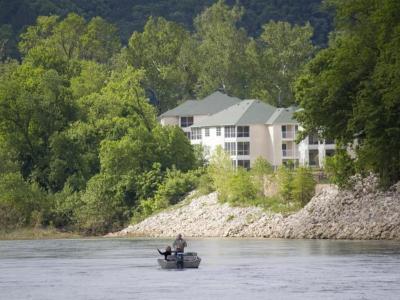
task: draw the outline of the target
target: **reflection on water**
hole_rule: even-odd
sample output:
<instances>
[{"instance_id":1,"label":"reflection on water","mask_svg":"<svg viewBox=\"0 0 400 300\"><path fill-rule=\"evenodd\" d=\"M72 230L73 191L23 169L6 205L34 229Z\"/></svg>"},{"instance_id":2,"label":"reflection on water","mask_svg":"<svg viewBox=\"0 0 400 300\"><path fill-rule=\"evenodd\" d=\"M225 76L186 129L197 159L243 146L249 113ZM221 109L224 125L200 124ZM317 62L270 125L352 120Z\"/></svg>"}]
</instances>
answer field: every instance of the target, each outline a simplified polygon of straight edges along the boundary
<instances>
[{"instance_id":1,"label":"reflection on water","mask_svg":"<svg viewBox=\"0 0 400 300\"><path fill-rule=\"evenodd\" d=\"M0 299L36 299L40 300L51 299L96 299L243 299L247 296L256 299L400 299L400 243L385 241L338 241L292 240L200 239L188 241L190 251L196 251L203 258L199 270L160 270L156 262L158 255L155 249L164 247L172 241L157 239L100 239L91 240L4 241L0 241Z\"/></svg>"}]
</instances>

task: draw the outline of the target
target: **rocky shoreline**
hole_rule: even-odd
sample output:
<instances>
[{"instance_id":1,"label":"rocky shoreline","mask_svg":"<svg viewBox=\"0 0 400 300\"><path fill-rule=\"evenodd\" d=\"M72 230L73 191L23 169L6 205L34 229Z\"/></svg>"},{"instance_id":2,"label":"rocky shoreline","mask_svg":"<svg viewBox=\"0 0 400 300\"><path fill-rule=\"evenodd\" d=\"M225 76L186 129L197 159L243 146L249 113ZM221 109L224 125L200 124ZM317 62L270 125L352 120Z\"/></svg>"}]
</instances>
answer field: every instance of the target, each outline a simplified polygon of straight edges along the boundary
<instances>
[{"instance_id":1,"label":"rocky shoreline","mask_svg":"<svg viewBox=\"0 0 400 300\"><path fill-rule=\"evenodd\" d=\"M377 187L377 179L373 175L363 179L355 178L354 189L342 191L333 186L328 186L320 190L303 209L289 216L269 213L258 207L232 207L227 204L220 204L215 193L193 199L187 204L161 212L144 220L138 224L132 225L118 232L107 235L112 237L121 236L172 237L179 233L192 237L244 237L330 239L359 239L363 240L372 239L389 239L400 240L400 182L387 191L380 191Z\"/></svg>"}]
</instances>

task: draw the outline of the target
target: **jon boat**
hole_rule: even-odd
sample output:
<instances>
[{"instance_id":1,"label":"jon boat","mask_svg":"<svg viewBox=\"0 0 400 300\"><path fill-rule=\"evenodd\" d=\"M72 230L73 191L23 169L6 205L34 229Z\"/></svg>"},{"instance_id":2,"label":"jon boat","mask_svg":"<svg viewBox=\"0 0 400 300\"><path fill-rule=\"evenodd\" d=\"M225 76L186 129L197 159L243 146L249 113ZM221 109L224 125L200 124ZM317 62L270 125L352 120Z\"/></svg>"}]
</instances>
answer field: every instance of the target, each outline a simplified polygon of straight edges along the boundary
<instances>
[{"instance_id":1,"label":"jon boat","mask_svg":"<svg viewBox=\"0 0 400 300\"><path fill-rule=\"evenodd\" d=\"M186 252L188 253L183 253L183 268L198 268L200 264L201 260L201 258L197 256L197 252ZM178 262L177 257L176 255L172 255L167 257L168 260L162 259L157 259L158 263L162 269L177 269L178 267Z\"/></svg>"}]
</instances>

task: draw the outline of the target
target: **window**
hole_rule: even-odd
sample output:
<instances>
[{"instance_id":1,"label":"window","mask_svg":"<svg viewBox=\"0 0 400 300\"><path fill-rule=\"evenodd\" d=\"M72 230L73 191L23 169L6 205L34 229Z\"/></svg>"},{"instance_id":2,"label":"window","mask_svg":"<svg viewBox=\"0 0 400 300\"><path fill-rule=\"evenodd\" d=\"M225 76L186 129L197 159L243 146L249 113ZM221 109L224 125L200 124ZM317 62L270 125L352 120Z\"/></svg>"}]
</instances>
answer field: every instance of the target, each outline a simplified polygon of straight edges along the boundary
<instances>
[{"instance_id":1,"label":"window","mask_svg":"<svg viewBox=\"0 0 400 300\"><path fill-rule=\"evenodd\" d=\"M331 157L335 155L335 150L331 149L327 149L329 150L326 150L326 157Z\"/></svg>"},{"instance_id":2,"label":"window","mask_svg":"<svg viewBox=\"0 0 400 300\"><path fill-rule=\"evenodd\" d=\"M249 155L250 153L250 143L248 142L238 142L237 145L237 154L240 155Z\"/></svg>"},{"instance_id":3,"label":"window","mask_svg":"<svg viewBox=\"0 0 400 300\"><path fill-rule=\"evenodd\" d=\"M309 150L309 166L318 166L319 164L319 159L318 150Z\"/></svg>"},{"instance_id":4,"label":"window","mask_svg":"<svg viewBox=\"0 0 400 300\"><path fill-rule=\"evenodd\" d=\"M249 137L249 126L238 126L237 129L237 137Z\"/></svg>"},{"instance_id":5,"label":"window","mask_svg":"<svg viewBox=\"0 0 400 300\"><path fill-rule=\"evenodd\" d=\"M205 128L205 136L208 137L210 136L210 132L209 128Z\"/></svg>"},{"instance_id":6,"label":"window","mask_svg":"<svg viewBox=\"0 0 400 300\"><path fill-rule=\"evenodd\" d=\"M194 140L200 140L201 138L201 128L192 128L191 131L191 139Z\"/></svg>"},{"instance_id":7,"label":"window","mask_svg":"<svg viewBox=\"0 0 400 300\"><path fill-rule=\"evenodd\" d=\"M246 169L250 169L250 160L238 160L237 162L237 166L240 167L242 167Z\"/></svg>"},{"instance_id":8,"label":"window","mask_svg":"<svg viewBox=\"0 0 400 300\"><path fill-rule=\"evenodd\" d=\"M226 152L230 155L236 155L236 143L234 142L225 142L225 146L224 148Z\"/></svg>"},{"instance_id":9,"label":"window","mask_svg":"<svg viewBox=\"0 0 400 300\"><path fill-rule=\"evenodd\" d=\"M309 137L309 144L312 145L318 145L318 138L317 134L310 134Z\"/></svg>"},{"instance_id":10,"label":"window","mask_svg":"<svg viewBox=\"0 0 400 300\"><path fill-rule=\"evenodd\" d=\"M189 117L181 117L181 127L188 127L192 125L193 123L193 116Z\"/></svg>"},{"instance_id":11,"label":"window","mask_svg":"<svg viewBox=\"0 0 400 300\"><path fill-rule=\"evenodd\" d=\"M282 134L282 138L287 139L294 139L296 130L293 126L287 125L282 125L281 128Z\"/></svg>"},{"instance_id":12,"label":"window","mask_svg":"<svg viewBox=\"0 0 400 300\"><path fill-rule=\"evenodd\" d=\"M288 148L287 144L282 144L282 155L283 157L287 157L292 155L292 151L289 149Z\"/></svg>"},{"instance_id":13,"label":"window","mask_svg":"<svg viewBox=\"0 0 400 300\"><path fill-rule=\"evenodd\" d=\"M335 143L334 139L326 139L325 142L325 144L335 144Z\"/></svg>"},{"instance_id":14,"label":"window","mask_svg":"<svg viewBox=\"0 0 400 300\"><path fill-rule=\"evenodd\" d=\"M216 127L216 136L221 136L221 127Z\"/></svg>"},{"instance_id":15,"label":"window","mask_svg":"<svg viewBox=\"0 0 400 300\"><path fill-rule=\"evenodd\" d=\"M231 138L236 136L235 131L235 126L225 126L224 130L225 132L225 138Z\"/></svg>"},{"instance_id":16,"label":"window","mask_svg":"<svg viewBox=\"0 0 400 300\"><path fill-rule=\"evenodd\" d=\"M184 132L187 138L190 139L191 139L191 133L189 132Z\"/></svg>"}]
</instances>

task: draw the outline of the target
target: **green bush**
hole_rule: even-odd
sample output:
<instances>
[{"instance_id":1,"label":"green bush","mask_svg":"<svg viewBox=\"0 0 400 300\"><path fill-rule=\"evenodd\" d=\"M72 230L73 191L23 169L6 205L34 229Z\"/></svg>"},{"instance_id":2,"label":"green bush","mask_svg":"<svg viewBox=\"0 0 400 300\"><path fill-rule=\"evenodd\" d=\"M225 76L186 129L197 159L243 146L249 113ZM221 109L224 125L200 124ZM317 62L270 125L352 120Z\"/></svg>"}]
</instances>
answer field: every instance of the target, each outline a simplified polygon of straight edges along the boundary
<instances>
[{"instance_id":1,"label":"green bush","mask_svg":"<svg viewBox=\"0 0 400 300\"><path fill-rule=\"evenodd\" d=\"M294 201L300 204L302 207L306 205L314 195L316 182L309 168L300 167L295 170L293 181L293 187L292 192Z\"/></svg>"},{"instance_id":2,"label":"green bush","mask_svg":"<svg viewBox=\"0 0 400 300\"><path fill-rule=\"evenodd\" d=\"M0 174L0 228L5 229L10 229L27 226L40 226L46 217L50 208L47 196L36 184L30 184L25 181L19 173L7 173L3 174Z\"/></svg>"},{"instance_id":3,"label":"green bush","mask_svg":"<svg viewBox=\"0 0 400 300\"><path fill-rule=\"evenodd\" d=\"M292 205L293 199L293 174L291 170L284 166L281 166L278 170L276 176L276 177L278 184L278 192L279 196L284 203L288 206Z\"/></svg>"},{"instance_id":4,"label":"green bush","mask_svg":"<svg viewBox=\"0 0 400 300\"><path fill-rule=\"evenodd\" d=\"M203 169L194 170L184 173L175 169L167 170L167 171L163 182L159 185L158 189L152 198L141 199L139 204L134 213L132 218L132 222L135 223L147 217L156 212L166 208L171 205L176 204L184 198L188 193L196 188L199 182L199 177L204 173Z\"/></svg>"},{"instance_id":5,"label":"green bush","mask_svg":"<svg viewBox=\"0 0 400 300\"><path fill-rule=\"evenodd\" d=\"M252 178L253 178L258 191L258 196L263 198L264 194L264 183L266 176L272 175L274 171L272 166L268 161L261 157L258 157L254 162L251 171Z\"/></svg>"},{"instance_id":6,"label":"green bush","mask_svg":"<svg viewBox=\"0 0 400 300\"><path fill-rule=\"evenodd\" d=\"M348 187L349 177L355 174L355 163L350 157L346 150L338 149L335 155L331 157L327 157L325 161L325 170L327 174L330 181L335 184L342 188Z\"/></svg>"},{"instance_id":7,"label":"green bush","mask_svg":"<svg viewBox=\"0 0 400 300\"><path fill-rule=\"evenodd\" d=\"M77 212L75 212L77 228L86 234L103 234L107 232L113 231L121 228L129 218L130 214L130 210L124 203L123 195L116 190L117 185L113 177L103 174L99 174L91 178L88 183L86 191L81 196L82 205Z\"/></svg>"},{"instance_id":8,"label":"green bush","mask_svg":"<svg viewBox=\"0 0 400 300\"><path fill-rule=\"evenodd\" d=\"M207 169L206 169L204 173L199 178L198 186L197 189L200 195L206 195L216 190L214 188L212 179Z\"/></svg>"},{"instance_id":9,"label":"green bush","mask_svg":"<svg viewBox=\"0 0 400 300\"><path fill-rule=\"evenodd\" d=\"M77 213L82 209L83 203L81 199L81 194L83 193L74 192L72 188L67 184L62 191L54 194L50 196L54 205L51 214L51 223L54 227L72 230L76 229L77 221Z\"/></svg>"},{"instance_id":10,"label":"green bush","mask_svg":"<svg viewBox=\"0 0 400 300\"><path fill-rule=\"evenodd\" d=\"M229 155L221 148L223 147L218 146L213 153L210 159L208 170L210 176L212 180L212 184L214 188L218 193L218 197L220 201L224 202L228 201L230 190L229 181L231 177L234 173L234 169Z\"/></svg>"},{"instance_id":11,"label":"green bush","mask_svg":"<svg viewBox=\"0 0 400 300\"><path fill-rule=\"evenodd\" d=\"M227 182L228 180L228 188L226 201L234 205L241 205L252 204L257 197L257 189L250 175L250 172L244 169L239 167L232 175L228 177Z\"/></svg>"}]
</instances>

